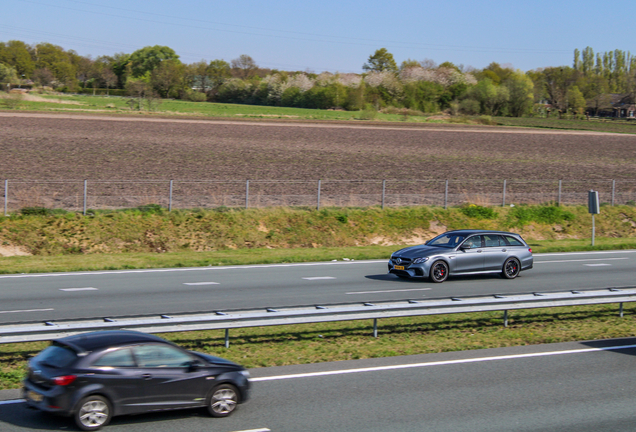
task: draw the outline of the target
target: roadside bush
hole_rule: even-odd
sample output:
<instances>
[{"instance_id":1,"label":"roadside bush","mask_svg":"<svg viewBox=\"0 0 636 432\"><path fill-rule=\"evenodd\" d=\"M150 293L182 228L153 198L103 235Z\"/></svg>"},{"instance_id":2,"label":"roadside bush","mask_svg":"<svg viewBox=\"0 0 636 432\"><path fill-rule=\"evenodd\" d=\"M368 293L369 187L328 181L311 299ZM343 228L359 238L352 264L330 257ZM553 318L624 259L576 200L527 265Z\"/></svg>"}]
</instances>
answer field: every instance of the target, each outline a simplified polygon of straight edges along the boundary
<instances>
[{"instance_id":1,"label":"roadside bush","mask_svg":"<svg viewBox=\"0 0 636 432\"><path fill-rule=\"evenodd\" d=\"M377 112L373 106L373 105L369 104L365 104L364 108L360 112L359 119L364 120L373 120L377 117Z\"/></svg>"},{"instance_id":2,"label":"roadside bush","mask_svg":"<svg viewBox=\"0 0 636 432\"><path fill-rule=\"evenodd\" d=\"M20 210L21 215L30 216L36 215L39 216L44 216L52 214L51 210L47 208L43 207L25 207Z\"/></svg>"},{"instance_id":3,"label":"roadside bush","mask_svg":"<svg viewBox=\"0 0 636 432\"><path fill-rule=\"evenodd\" d=\"M208 99L205 93L198 92L194 91L190 91L186 93L185 98L186 100L194 102L204 102Z\"/></svg>"},{"instance_id":4,"label":"roadside bush","mask_svg":"<svg viewBox=\"0 0 636 432\"><path fill-rule=\"evenodd\" d=\"M488 207L483 207L475 204L471 204L466 206L461 207L460 210L463 214L469 217L477 219L495 219L497 216L495 212L492 208Z\"/></svg>"},{"instance_id":5,"label":"roadside bush","mask_svg":"<svg viewBox=\"0 0 636 432\"><path fill-rule=\"evenodd\" d=\"M532 222L544 224L555 224L562 223L566 221L571 221L575 219L575 215L568 211L564 211L561 207L553 206L542 207L526 206L519 206L513 208L508 215L511 225L516 226L522 226Z\"/></svg>"},{"instance_id":6,"label":"roadside bush","mask_svg":"<svg viewBox=\"0 0 636 432\"><path fill-rule=\"evenodd\" d=\"M148 214L156 214L160 215L163 214L163 210L165 210L158 204L147 204L138 207L134 210L140 211L141 213Z\"/></svg>"}]
</instances>

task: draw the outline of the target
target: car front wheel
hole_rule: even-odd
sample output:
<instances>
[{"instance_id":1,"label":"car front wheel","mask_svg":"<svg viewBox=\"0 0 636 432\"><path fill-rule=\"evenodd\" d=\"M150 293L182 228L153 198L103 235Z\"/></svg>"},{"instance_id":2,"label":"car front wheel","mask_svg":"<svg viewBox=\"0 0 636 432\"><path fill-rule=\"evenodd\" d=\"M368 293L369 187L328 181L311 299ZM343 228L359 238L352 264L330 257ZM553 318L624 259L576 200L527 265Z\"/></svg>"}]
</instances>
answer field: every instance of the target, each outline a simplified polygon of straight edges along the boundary
<instances>
[{"instance_id":1,"label":"car front wheel","mask_svg":"<svg viewBox=\"0 0 636 432\"><path fill-rule=\"evenodd\" d=\"M440 260L433 263L430 270L430 278L433 282L438 283L444 282L447 278L449 269L447 263Z\"/></svg>"},{"instance_id":2,"label":"car front wheel","mask_svg":"<svg viewBox=\"0 0 636 432\"><path fill-rule=\"evenodd\" d=\"M228 416L236 409L239 399L238 393L235 387L229 384L221 384L213 389L208 399L207 407L211 416L216 417L224 417Z\"/></svg>"},{"instance_id":3,"label":"car front wheel","mask_svg":"<svg viewBox=\"0 0 636 432\"><path fill-rule=\"evenodd\" d=\"M520 262L515 258L509 258L504 262L502 274L506 279L512 279L516 278L519 274L520 270Z\"/></svg>"},{"instance_id":4,"label":"car front wheel","mask_svg":"<svg viewBox=\"0 0 636 432\"><path fill-rule=\"evenodd\" d=\"M108 400L101 396L96 395L92 396L88 396L80 401L74 414L74 418L77 425L82 431L93 431L98 430L105 426L110 422L112 415L112 411L111 406Z\"/></svg>"}]
</instances>

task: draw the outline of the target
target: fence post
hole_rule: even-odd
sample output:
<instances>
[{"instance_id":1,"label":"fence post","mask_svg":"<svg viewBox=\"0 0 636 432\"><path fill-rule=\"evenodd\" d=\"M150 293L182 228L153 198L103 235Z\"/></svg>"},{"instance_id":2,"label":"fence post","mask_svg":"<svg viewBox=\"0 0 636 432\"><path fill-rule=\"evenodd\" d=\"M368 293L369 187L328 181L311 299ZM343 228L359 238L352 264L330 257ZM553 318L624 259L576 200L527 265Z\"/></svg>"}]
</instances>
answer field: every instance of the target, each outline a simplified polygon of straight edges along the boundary
<instances>
[{"instance_id":1,"label":"fence post","mask_svg":"<svg viewBox=\"0 0 636 432\"><path fill-rule=\"evenodd\" d=\"M225 348L229 348L229 329L225 329Z\"/></svg>"},{"instance_id":2,"label":"fence post","mask_svg":"<svg viewBox=\"0 0 636 432\"><path fill-rule=\"evenodd\" d=\"M169 191L169 211L172 211L172 206L173 188L173 180L170 180Z\"/></svg>"},{"instance_id":3,"label":"fence post","mask_svg":"<svg viewBox=\"0 0 636 432\"><path fill-rule=\"evenodd\" d=\"M506 184L507 180L505 179L504 178L503 185L502 202L502 207L505 207L506 201Z\"/></svg>"},{"instance_id":4,"label":"fence post","mask_svg":"<svg viewBox=\"0 0 636 432\"><path fill-rule=\"evenodd\" d=\"M245 201L245 206L246 210L248 208L249 200L249 180L246 180L246 184Z\"/></svg>"},{"instance_id":5,"label":"fence post","mask_svg":"<svg viewBox=\"0 0 636 432\"><path fill-rule=\"evenodd\" d=\"M386 180L383 180L382 183L382 195L381 208L384 209L385 207L385 198L386 184Z\"/></svg>"},{"instance_id":6,"label":"fence post","mask_svg":"<svg viewBox=\"0 0 636 432\"><path fill-rule=\"evenodd\" d=\"M508 310L504 310L504 327L508 327Z\"/></svg>"},{"instance_id":7,"label":"fence post","mask_svg":"<svg viewBox=\"0 0 636 432\"><path fill-rule=\"evenodd\" d=\"M448 201L448 195L449 179L445 180L445 184L444 203L444 209L447 209Z\"/></svg>"},{"instance_id":8,"label":"fence post","mask_svg":"<svg viewBox=\"0 0 636 432\"><path fill-rule=\"evenodd\" d=\"M84 182L83 201L83 215L86 216L87 206L87 181L85 178Z\"/></svg>"},{"instance_id":9,"label":"fence post","mask_svg":"<svg viewBox=\"0 0 636 432\"><path fill-rule=\"evenodd\" d=\"M615 189L616 181L614 178L612 181L612 193L611 202L611 206L614 206L615 204Z\"/></svg>"},{"instance_id":10,"label":"fence post","mask_svg":"<svg viewBox=\"0 0 636 432\"><path fill-rule=\"evenodd\" d=\"M560 206L561 206L562 187L562 180L559 180L558 183L558 198L557 205Z\"/></svg>"},{"instance_id":11,"label":"fence post","mask_svg":"<svg viewBox=\"0 0 636 432\"><path fill-rule=\"evenodd\" d=\"M378 337L377 332L377 318L374 318L373 330L373 334L374 338L376 338Z\"/></svg>"},{"instance_id":12,"label":"fence post","mask_svg":"<svg viewBox=\"0 0 636 432\"><path fill-rule=\"evenodd\" d=\"M320 204L321 186L321 181L319 178L318 182L317 197L317 210L320 210Z\"/></svg>"},{"instance_id":13,"label":"fence post","mask_svg":"<svg viewBox=\"0 0 636 432\"><path fill-rule=\"evenodd\" d=\"M8 179L5 179L4 186L4 216L8 216Z\"/></svg>"}]
</instances>

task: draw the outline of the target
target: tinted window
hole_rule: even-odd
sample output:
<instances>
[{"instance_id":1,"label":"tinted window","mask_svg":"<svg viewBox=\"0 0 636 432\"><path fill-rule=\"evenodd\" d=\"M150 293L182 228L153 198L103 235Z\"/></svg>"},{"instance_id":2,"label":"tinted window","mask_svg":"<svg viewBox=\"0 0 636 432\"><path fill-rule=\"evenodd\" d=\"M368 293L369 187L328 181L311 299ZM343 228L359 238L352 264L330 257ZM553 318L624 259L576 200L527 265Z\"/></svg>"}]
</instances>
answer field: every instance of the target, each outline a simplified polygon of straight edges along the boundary
<instances>
[{"instance_id":1,"label":"tinted window","mask_svg":"<svg viewBox=\"0 0 636 432\"><path fill-rule=\"evenodd\" d=\"M167 345L144 345L135 347L135 356L140 367L184 367L186 363L193 360L191 356L177 348Z\"/></svg>"},{"instance_id":2,"label":"tinted window","mask_svg":"<svg viewBox=\"0 0 636 432\"><path fill-rule=\"evenodd\" d=\"M443 234L428 242L427 245L432 246L453 248L460 244L464 240L464 236L451 234Z\"/></svg>"},{"instance_id":3,"label":"tinted window","mask_svg":"<svg viewBox=\"0 0 636 432\"><path fill-rule=\"evenodd\" d=\"M136 365L130 349L126 348L107 352L103 355L95 362L94 362L93 366L104 367L135 367Z\"/></svg>"},{"instance_id":4,"label":"tinted window","mask_svg":"<svg viewBox=\"0 0 636 432\"><path fill-rule=\"evenodd\" d=\"M77 359L77 354L69 347L58 345L51 345L44 350L33 359L43 365L58 368L66 367Z\"/></svg>"},{"instance_id":5,"label":"tinted window","mask_svg":"<svg viewBox=\"0 0 636 432\"><path fill-rule=\"evenodd\" d=\"M484 235L485 247L496 247L500 246L500 237L497 235Z\"/></svg>"},{"instance_id":6,"label":"tinted window","mask_svg":"<svg viewBox=\"0 0 636 432\"><path fill-rule=\"evenodd\" d=\"M482 244L482 236L473 236L466 240L462 246L462 247L471 248L480 248Z\"/></svg>"},{"instance_id":7,"label":"tinted window","mask_svg":"<svg viewBox=\"0 0 636 432\"><path fill-rule=\"evenodd\" d=\"M517 239L513 237L509 236L505 236L505 240L512 246L524 246L524 244Z\"/></svg>"}]
</instances>

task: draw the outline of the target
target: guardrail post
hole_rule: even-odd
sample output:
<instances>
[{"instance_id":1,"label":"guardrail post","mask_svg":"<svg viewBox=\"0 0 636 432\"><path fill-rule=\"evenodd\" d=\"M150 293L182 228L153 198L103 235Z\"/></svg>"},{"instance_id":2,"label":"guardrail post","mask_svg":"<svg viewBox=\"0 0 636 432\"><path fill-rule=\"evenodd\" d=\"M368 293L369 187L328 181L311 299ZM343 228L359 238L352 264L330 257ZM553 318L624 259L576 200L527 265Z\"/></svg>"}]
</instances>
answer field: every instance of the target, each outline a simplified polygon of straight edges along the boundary
<instances>
[{"instance_id":1,"label":"guardrail post","mask_svg":"<svg viewBox=\"0 0 636 432\"><path fill-rule=\"evenodd\" d=\"M5 179L4 186L4 216L8 216L8 179Z\"/></svg>"},{"instance_id":2,"label":"guardrail post","mask_svg":"<svg viewBox=\"0 0 636 432\"><path fill-rule=\"evenodd\" d=\"M317 197L317 210L320 210L320 204L321 186L321 181L319 178L318 182Z\"/></svg>"},{"instance_id":3,"label":"guardrail post","mask_svg":"<svg viewBox=\"0 0 636 432\"><path fill-rule=\"evenodd\" d=\"M505 207L506 201L506 184L507 180L504 179L503 184L502 202L502 207Z\"/></svg>"},{"instance_id":4,"label":"guardrail post","mask_svg":"<svg viewBox=\"0 0 636 432\"><path fill-rule=\"evenodd\" d=\"M229 348L229 329L225 329L225 348Z\"/></svg>"},{"instance_id":5,"label":"guardrail post","mask_svg":"<svg viewBox=\"0 0 636 432\"><path fill-rule=\"evenodd\" d=\"M246 180L246 184L245 201L245 206L246 210L248 208L249 200L249 180Z\"/></svg>"},{"instance_id":6,"label":"guardrail post","mask_svg":"<svg viewBox=\"0 0 636 432\"><path fill-rule=\"evenodd\" d=\"M83 215L86 216L87 206L87 181L85 178L84 182L83 201Z\"/></svg>"},{"instance_id":7,"label":"guardrail post","mask_svg":"<svg viewBox=\"0 0 636 432\"><path fill-rule=\"evenodd\" d=\"M623 318L623 304L621 301L619 309L620 311L619 313L621 318Z\"/></svg>"},{"instance_id":8,"label":"guardrail post","mask_svg":"<svg viewBox=\"0 0 636 432\"><path fill-rule=\"evenodd\" d=\"M374 338L376 338L378 337L377 332L377 318L374 318L373 333Z\"/></svg>"},{"instance_id":9,"label":"guardrail post","mask_svg":"<svg viewBox=\"0 0 636 432\"><path fill-rule=\"evenodd\" d=\"M447 209L448 201L448 195L449 179L445 180L445 184L444 203L444 209Z\"/></svg>"},{"instance_id":10,"label":"guardrail post","mask_svg":"<svg viewBox=\"0 0 636 432\"><path fill-rule=\"evenodd\" d=\"M385 196L386 184L386 180L383 180L382 183L382 195L381 208L384 209L385 207Z\"/></svg>"},{"instance_id":11,"label":"guardrail post","mask_svg":"<svg viewBox=\"0 0 636 432\"><path fill-rule=\"evenodd\" d=\"M173 188L173 180L170 180L169 189L169 211L172 211L172 206Z\"/></svg>"},{"instance_id":12,"label":"guardrail post","mask_svg":"<svg viewBox=\"0 0 636 432\"><path fill-rule=\"evenodd\" d=\"M508 327L508 311L506 310L504 310L504 327Z\"/></svg>"},{"instance_id":13,"label":"guardrail post","mask_svg":"<svg viewBox=\"0 0 636 432\"><path fill-rule=\"evenodd\" d=\"M615 204L615 193L616 179L612 180L612 191L611 202L611 206L614 206Z\"/></svg>"}]
</instances>

